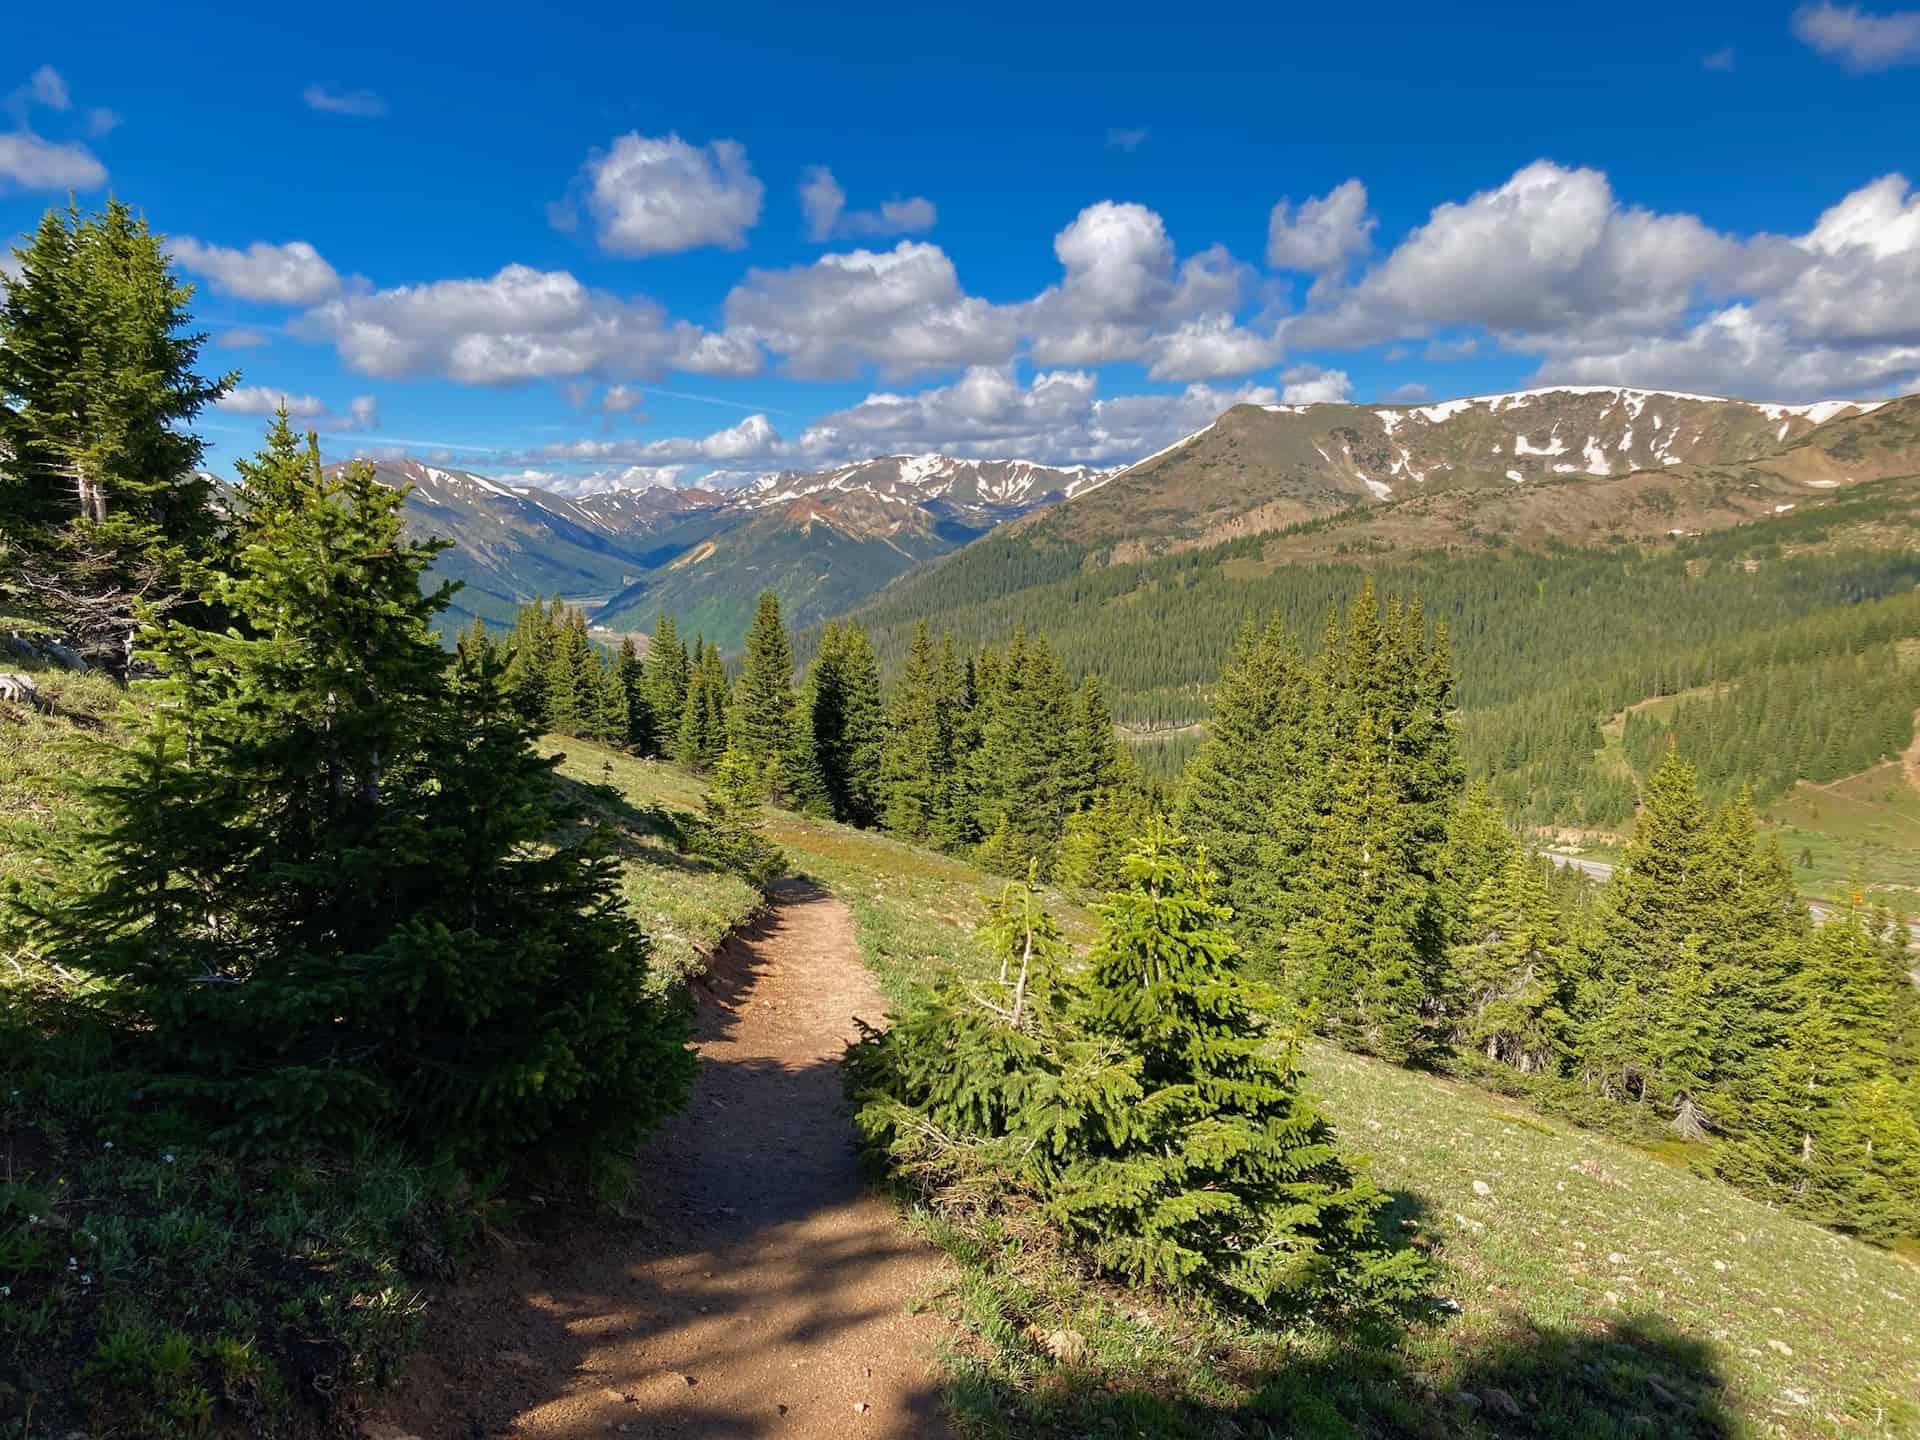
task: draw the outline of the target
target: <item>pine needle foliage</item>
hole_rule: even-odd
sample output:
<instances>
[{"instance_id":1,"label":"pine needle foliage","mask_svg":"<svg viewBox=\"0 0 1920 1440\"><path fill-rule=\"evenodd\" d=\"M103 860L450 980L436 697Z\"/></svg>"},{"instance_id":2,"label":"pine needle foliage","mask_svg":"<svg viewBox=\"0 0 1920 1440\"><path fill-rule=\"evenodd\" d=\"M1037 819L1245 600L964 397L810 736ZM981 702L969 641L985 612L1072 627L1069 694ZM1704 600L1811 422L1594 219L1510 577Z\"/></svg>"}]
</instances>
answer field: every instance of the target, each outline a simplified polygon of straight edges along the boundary
<instances>
[{"instance_id":1,"label":"pine needle foliage","mask_svg":"<svg viewBox=\"0 0 1920 1440\"><path fill-rule=\"evenodd\" d=\"M1243 977L1223 909L1210 899L1206 866L1187 841L1156 822L1125 862L1125 884L1101 909L1102 933L1082 969L1065 970L1052 929L1032 919L1032 886L1012 889L989 921L988 936L1006 963L991 986L948 981L885 1035L870 1035L857 1050L854 1070L860 1126L896 1169L935 1193L996 1177L1096 1266L1132 1282L1199 1291L1227 1303L1265 1310L1328 1306L1364 1309L1401 1303L1419 1292L1424 1262L1380 1243L1375 1222L1385 1198L1340 1148L1330 1126L1304 1092L1292 1042L1269 1029L1270 997Z\"/></svg>"},{"instance_id":2,"label":"pine needle foliage","mask_svg":"<svg viewBox=\"0 0 1920 1440\"><path fill-rule=\"evenodd\" d=\"M450 589L421 592L436 546L404 539L400 494L377 483L367 465L329 475L281 415L259 457L246 465L231 562L210 577L206 605L232 621L219 632L159 618L144 630L152 704L55 847L53 889L19 897L34 946L54 962L100 981L79 999L116 1038L124 1064L150 1074L149 1095L181 1103L234 1145L352 1144L381 1131L423 1153L478 1164L531 1156L591 1160L626 1148L683 1098L692 1075L684 1015L647 995L647 943L620 901L616 868L599 837L558 801L528 721L509 701L496 647L461 647L449 663L430 628Z\"/></svg>"}]
</instances>

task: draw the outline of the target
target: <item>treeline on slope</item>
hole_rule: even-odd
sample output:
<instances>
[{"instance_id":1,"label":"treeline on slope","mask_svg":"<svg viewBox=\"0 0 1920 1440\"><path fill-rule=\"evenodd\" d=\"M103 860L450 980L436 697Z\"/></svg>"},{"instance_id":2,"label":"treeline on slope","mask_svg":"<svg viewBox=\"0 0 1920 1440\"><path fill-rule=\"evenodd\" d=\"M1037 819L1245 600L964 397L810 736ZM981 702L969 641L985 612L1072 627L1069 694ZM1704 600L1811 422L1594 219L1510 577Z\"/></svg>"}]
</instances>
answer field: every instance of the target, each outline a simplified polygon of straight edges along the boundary
<instances>
[{"instance_id":1,"label":"treeline on slope","mask_svg":"<svg viewBox=\"0 0 1920 1440\"><path fill-rule=\"evenodd\" d=\"M471 647L501 646L509 689L530 722L559 732L605 741L714 773L717 792L737 807L769 801L970 856L994 874L1037 876L1099 890L1117 880L1119 861L1156 807L1156 796L1117 734L1102 686L1094 676L1075 682L1047 641L1017 631L1006 646L963 655L948 635L937 644L923 625L916 633L905 669L883 697L879 664L863 628L831 623L817 637L811 662L796 686L794 648L772 591L761 595L737 679L730 677L715 648L699 636L689 652L671 617L661 614L643 661L629 641L611 656L593 643L583 618L558 602L523 605L513 634L496 643L477 630L464 642Z\"/></svg>"},{"instance_id":2,"label":"treeline on slope","mask_svg":"<svg viewBox=\"0 0 1920 1440\"><path fill-rule=\"evenodd\" d=\"M1911 530L1911 506L1902 493L1881 483L1856 487L1812 508L1659 549L1553 546L1539 552L1497 545L1474 551L1471 565L1452 552L1357 555L1351 560L1271 564L1264 557L1273 537L1254 537L1136 565L1100 565L1070 545L1038 549L1019 534L989 536L946 563L892 588L860 613L889 676L902 670L919 617L935 615L963 647L999 642L1016 627L1048 635L1070 666L1102 676L1121 722L1132 730L1165 729L1204 720L1211 709L1210 688L1239 629L1275 613L1313 647L1321 617L1371 577L1384 589L1420 596L1428 613L1450 624L1460 678L1461 742L1470 771L1489 776L1510 814L1529 824L1621 825L1632 816L1635 781L1599 760L1602 722L1639 701L1780 670L1799 671L1855 659L1884 668L1897 642L1920 636L1920 555L1910 547L1867 548L1842 543L1850 527ZM1833 761L1863 768L1906 743L1896 727L1846 727L1843 693L1780 678L1779 690L1799 696L1795 730L1840 738ZM1708 785L1722 798L1747 779L1762 803L1785 786L1763 735L1756 734L1713 764Z\"/></svg>"},{"instance_id":3,"label":"treeline on slope","mask_svg":"<svg viewBox=\"0 0 1920 1440\"><path fill-rule=\"evenodd\" d=\"M440 1267L509 1168L583 1177L623 1174L639 1138L685 1098L693 1074L686 1003L648 986L648 940L622 902L607 841L560 794L492 654L463 646L448 656L432 631L450 588L422 589L438 547L405 538L401 497L358 464L331 475L280 415L225 511L214 508L191 424L233 379L202 380L183 286L147 225L117 202L97 217L52 211L0 285L0 610L26 663L97 663L135 687L112 735L76 736L71 782L44 805L0 818L9 881L0 897L0 1066L7 1074L0 1126L22 1142L0 1192L0 1334L27 1387L0 1386L0 1425L196 1435L228 1422L283 1426L289 1404L348 1405L356 1383L391 1372L419 1318L399 1257Z\"/></svg>"},{"instance_id":4,"label":"treeline on slope","mask_svg":"<svg viewBox=\"0 0 1920 1440\"><path fill-rule=\"evenodd\" d=\"M1905 658L1897 641L1850 655L1752 671L1737 683L1681 700L1666 717L1638 710L1628 713L1622 737L1626 758L1642 774L1652 771L1672 743L1696 765L1703 790L1724 797L1746 786L1761 803L1784 793L1800 780L1824 783L1846 777L1905 750L1912 740L1915 711L1920 708L1920 658Z\"/></svg>"},{"instance_id":5,"label":"treeline on slope","mask_svg":"<svg viewBox=\"0 0 1920 1440\"><path fill-rule=\"evenodd\" d=\"M1365 586L1312 655L1280 618L1244 631L1218 689L1213 727L1187 774L1178 819L1217 870L1234 937L1303 1023L1354 1049L1407 1063L1456 1064L1483 1081L1520 1089L1581 1117L1620 1125L1648 1115L1704 1147L1700 1163L1753 1192L1825 1223L1882 1241L1920 1230L1920 1000L1908 979L1905 929L1855 903L1824 925L1812 925L1777 846L1761 841L1750 800L1740 795L1710 814L1689 764L1673 754L1655 771L1627 860L1598 895L1561 879L1513 839L1488 789L1463 784L1445 627L1429 627L1417 604L1381 603Z\"/></svg>"}]
</instances>

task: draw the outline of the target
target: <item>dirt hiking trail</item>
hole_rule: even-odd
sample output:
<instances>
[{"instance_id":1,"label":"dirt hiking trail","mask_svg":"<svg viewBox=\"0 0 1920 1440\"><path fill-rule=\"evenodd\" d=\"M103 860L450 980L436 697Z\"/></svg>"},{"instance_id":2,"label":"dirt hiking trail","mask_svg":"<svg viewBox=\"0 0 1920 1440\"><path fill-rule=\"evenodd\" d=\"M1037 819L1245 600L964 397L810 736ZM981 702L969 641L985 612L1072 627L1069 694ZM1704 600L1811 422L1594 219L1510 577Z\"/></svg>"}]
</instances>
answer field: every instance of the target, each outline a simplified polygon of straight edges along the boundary
<instances>
[{"instance_id":1,"label":"dirt hiking trail","mask_svg":"<svg viewBox=\"0 0 1920 1440\"><path fill-rule=\"evenodd\" d=\"M890 1204L863 1187L838 1062L859 1018L878 1023L884 1003L858 952L851 916L840 901L804 882L783 882L767 915L716 954L708 981L695 986L702 1071L687 1111L667 1124L639 1162L641 1224L569 1218L547 1239L514 1247L474 1281L437 1299L425 1351L367 1429L369 1437L587 1437L856 1437L946 1437L933 1369L941 1322L906 1311L943 1277L938 1255L906 1233Z\"/></svg>"}]
</instances>

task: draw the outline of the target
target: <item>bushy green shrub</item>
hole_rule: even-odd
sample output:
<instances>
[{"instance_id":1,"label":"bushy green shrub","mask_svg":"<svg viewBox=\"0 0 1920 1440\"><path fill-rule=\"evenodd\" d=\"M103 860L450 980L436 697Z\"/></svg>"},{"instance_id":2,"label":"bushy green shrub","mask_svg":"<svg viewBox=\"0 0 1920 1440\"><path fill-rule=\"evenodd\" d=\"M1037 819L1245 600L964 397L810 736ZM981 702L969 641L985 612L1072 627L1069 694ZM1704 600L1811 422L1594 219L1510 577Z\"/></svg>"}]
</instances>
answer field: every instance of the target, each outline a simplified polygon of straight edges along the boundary
<instances>
[{"instance_id":1,"label":"bushy green shrub","mask_svg":"<svg viewBox=\"0 0 1920 1440\"><path fill-rule=\"evenodd\" d=\"M1424 1261L1380 1242L1375 1221L1386 1198L1341 1150L1330 1127L1303 1092L1292 1044L1260 1019L1273 1006L1237 973L1237 951L1209 894L1205 867L1184 840L1156 826L1125 863L1127 884L1100 909L1104 927L1084 969L1066 970L1064 947L1028 887L1011 887L989 922L989 935L1004 964L995 981L949 980L910 1008L889 1033L867 1035L853 1055L858 1125L893 1169L940 1204L1023 1203L1099 1267L1129 1280L1197 1290L1253 1307L1383 1306L1411 1299L1424 1284Z\"/></svg>"}]
</instances>

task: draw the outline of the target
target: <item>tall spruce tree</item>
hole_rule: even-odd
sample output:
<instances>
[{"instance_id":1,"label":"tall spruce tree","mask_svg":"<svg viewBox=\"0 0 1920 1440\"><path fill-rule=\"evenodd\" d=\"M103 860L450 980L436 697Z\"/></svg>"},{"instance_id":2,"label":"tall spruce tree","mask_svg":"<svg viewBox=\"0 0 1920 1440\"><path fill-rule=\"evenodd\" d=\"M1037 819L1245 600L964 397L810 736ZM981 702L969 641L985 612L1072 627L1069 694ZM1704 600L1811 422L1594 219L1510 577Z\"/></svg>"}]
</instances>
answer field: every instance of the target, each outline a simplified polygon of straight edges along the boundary
<instances>
[{"instance_id":1,"label":"tall spruce tree","mask_svg":"<svg viewBox=\"0 0 1920 1440\"><path fill-rule=\"evenodd\" d=\"M602 846L550 843L565 824L527 726L506 701L496 656L462 648L451 669L430 628L451 587L421 591L437 546L404 538L401 496L359 464L331 477L280 416L259 459L243 463L231 564L210 576L207 602L232 622L218 631L160 619L145 632L158 698L58 856L67 887L32 904L42 946L106 982L87 997L158 1094L198 1107L232 1141L357 1140L380 1128L425 1152L484 1162L527 1152L591 1154L627 1144L685 1095L691 1072L680 1015L645 998L646 942L618 900L617 876Z\"/></svg>"},{"instance_id":2,"label":"tall spruce tree","mask_svg":"<svg viewBox=\"0 0 1920 1440\"><path fill-rule=\"evenodd\" d=\"M632 635L622 637L614 672L614 684L619 696L619 706L626 723L622 741L639 755L650 756L659 754L662 748L659 730L645 678L644 668Z\"/></svg>"},{"instance_id":3,"label":"tall spruce tree","mask_svg":"<svg viewBox=\"0 0 1920 1440\"><path fill-rule=\"evenodd\" d=\"M672 618L663 611L659 615L645 656L645 678L650 706L664 748L685 761L676 748L686 712L691 674L691 662Z\"/></svg>"},{"instance_id":4,"label":"tall spruce tree","mask_svg":"<svg viewBox=\"0 0 1920 1440\"><path fill-rule=\"evenodd\" d=\"M1813 1220L1881 1240L1920 1233L1920 1193L1904 1183L1920 1172L1919 1128L1900 1100L1889 1069L1896 987L1906 983L1904 973L1889 966L1857 902L1811 932L1800 946L1800 962L1787 983L1789 1024L1768 1058L1764 1083L1733 1139L1714 1156L1720 1174Z\"/></svg>"},{"instance_id":5,"label":"tall spruce tree","mask_svg":"<svg viewBox=\"0 0 1920 1440\"><path fill-rule=\"evenodd\" d=\"M675 759L695 769L704 770L716 764L729 748L730 684L717 649L697 636L674 751ZM757 799L766 798L763 762L750 762L760 765L751 772L759 777ZM750 764L743 753L736 761L735 772Z\"/></svg>"},{"instance_id":6,"label":"tall spruce tree","mask_svg":"<svg viewBox=\"0 0 1920 1440\"><path fill-rule=\"evenodd\" d=\"M729 734L732 748L737 751L743 764L765 777L766 794L774 803L796 809L823 802L823 790L815 766L808 720L794 687L794 656L776 594L766 590L760 595L747 637L742 671L733 689Z\"/></svg>"},{"instance_id":7,"label":"tall spruce tree","mask_svg":"<svg viewBox=\"0 0 1920 1440\"><path fill-rule=\"evenodd\" d=\"M1463 935L1450 952L1450 978L1457 1015L1457 1039L1461 1044L1525 1072L1557 1073L1568 1051L1576 976L1572 949L1548 890L1545 864L1539 858L1512 845L1502 866L1478 886Z\"/></svg>"},{"instance_id":8,"label":"tall spruce tree","mask_svg":"<svg viewBox=\"0 0 1920 1440\"><path fill-rule=\"evenodd\" d=\"M959 853L980 840L978 796L973 768L965 759L978 751L984 715L979 701L975 661L961 655L950 631L943 635L934 673L935 697L939 730L935 815L931 838L944 848Z\"/></svg>"},{"instance_id":9,"label":"tall spruce tree","mask_svg":"<svg viewBox=\"0 0 1920 1440\"><path fill-rule=\"evenodd\" d=\"M1074 808L1073 771L1074 730L1072 689L1058 656L1046 641L1017 630L1003 658L998 685L982 699L981 743L973 761L980 831L989 837L1002 836L982 851L981 863L1001 873L1024 874L1030 861L1038 863L1042 877L1050 876L1067 820Z\"/></svg>"},{"instance_id":10,"label":"tall spruce tree","mask_svg":"<svg viewBox=\"0 0 1920 1440\"><path fill-rule=\"evenodd\" d=\"M886 828L910 840L924 841L935 837L943 819L953 758L948 746L950 738L941 706L938 661L925 621L916 624L905 666L888 705L886 738L881 753L882 814Z\"/></svg>"},{"instance_id":11,"label":"tall spruce tree","mask_svg":"<svg viewBox=\"0 0 1920 1440\"><path fill-rule=\"evenodd\" d=\"M92 657L114 668L124 667L139 605L164 608L176 602L191 581L190 566L207 558L216 530L209 481L196 470L204 448L190 426L202 410L228 392L238 376L207 379L195 370L205 336L190 329L191 286L179 281L148 224L118 200L84 218L75 208L48 211L30 242L16 251L17 274L0 276L0 452L9 458L0 475L0 532L9 547L7 570L0 578L0 603L62 633Z\"/></svg>"},{"instance_id":12,"label":"tall spruce tree","mask_svg":"<svg viewBox=\"0 0 1920 1440\"><path fill-rule=\"evenodd\" d=\"M881 756L884 734L878 663L865 631L856 626L829 623L821 634L815 659L810 668L802 702L810 717L816 767L835 819L862 827L875 824L881 809Z\"/></svg>"},{"instance_id":13,"label":"tall spruce tree","mask_svg":"<svg viewBox=\"0 0 1920 1440\"><path fill-rule=\"evenodd\" d=\"M1607 1091L1651 1100L1658 1091L1655 1054L1656 1022L1663 990L1689 936L1702 930L1706 898L1700 866L1707 822L1693 767L1672 751L1650 778L1627 856L1604 891L1597 927L1598 950L1580 1007L1585 1036L1580 1045L1583 1069Z\"/></svg>"},{"instance_id":14,"label":"tall spruce tree","mask_svg":"<svg viewBox=\"0 0 1920 1440\"><path fill-rule=\"evenodd\" d=\"M1220 897L1232 911L1231 928L1244 945L1257 954L1270 953L1259 932L1272 890L1286 882L1282 870L1296 857L1261 853L1263 845L1275 838L1271 811L1291 789L1291 767L1298 760L1308 706L1308 682L1294 638L1276 616L1260 631L1250 623L1241 632L1233 656L1216 689L1206 738L1189 764L1181 796L1179 825L1202 848L1221 879Z\"/></svg>"}]
</instances>

